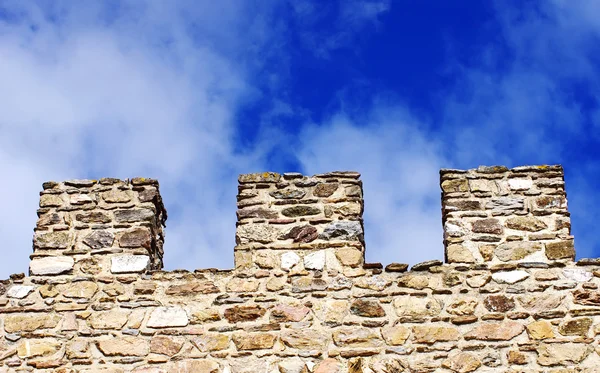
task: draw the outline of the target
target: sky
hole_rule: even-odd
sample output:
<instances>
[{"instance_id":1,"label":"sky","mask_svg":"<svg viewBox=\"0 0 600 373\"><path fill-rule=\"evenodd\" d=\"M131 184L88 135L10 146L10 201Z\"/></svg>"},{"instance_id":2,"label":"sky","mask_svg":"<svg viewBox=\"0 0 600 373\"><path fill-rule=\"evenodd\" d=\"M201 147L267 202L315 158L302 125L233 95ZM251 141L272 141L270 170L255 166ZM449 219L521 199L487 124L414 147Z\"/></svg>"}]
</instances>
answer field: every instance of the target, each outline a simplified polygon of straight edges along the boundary
<instances>
[{"instance_id":1,"label":"sky","mask_svg":"<svg viewBox=\"0 0 600 373\"><path fill-rule=\"evenodd\" d=\"M238 174L262 171L316 173L338 170L361 171L364 184L366 256L368 262L416 262L443 258L439 179L439 168L474 168L481 165L563 164L578 258L600 256L597 224L600 218L600 4L597 0L489 1L396 0L126 1L49 1L1 0L0 5L0 223L0 277L27 271L39 194L43 181L85 178L145 176L158 179L169 217L166 230L165 269L232 268Z\"/></svg>"}]
</instances>

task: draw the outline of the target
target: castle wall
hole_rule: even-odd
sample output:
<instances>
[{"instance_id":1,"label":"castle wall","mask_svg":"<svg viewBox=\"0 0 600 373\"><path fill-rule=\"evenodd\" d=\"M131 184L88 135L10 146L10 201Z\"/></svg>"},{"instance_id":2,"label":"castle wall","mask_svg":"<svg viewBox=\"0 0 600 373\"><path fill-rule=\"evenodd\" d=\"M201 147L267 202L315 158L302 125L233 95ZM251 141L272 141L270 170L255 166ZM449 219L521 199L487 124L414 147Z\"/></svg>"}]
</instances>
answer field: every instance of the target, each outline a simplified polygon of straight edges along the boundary
<instances>
[{"instance_id":1,"label":"castle wall","mask_svg":"<svg viewBox=\"0 0 600 373\"><path fill-rule=\"evenodd\" d=\"M60 197L52 205L40 208L40 222L51 220L54 224L37 224L30 276L14 275L0 285L0 372L223 372L308 373L349 372L353 373L438 372L599 372L600 363L600 261L589 258L574 262L574 251L568 225L568 216L561 168L552 167L539 171L503 170L491 178L483 171L441 171L447 263L432 260L411 267L395 263L386 266L364 263L361 184L356 173L335 173L313 176L266 174L240 175L234 270L161 271L163 210L156 181L148 181L143 185L121 180L114 184L69 182L45 185L41 205L47 205L48 195ZM502 185L514 176L532 181L529 191L472 191L471 180L483 180L482 184ZM502 197L523 199L523 206L497 215L487 202ZM115 237L111 244L96 250L82 241L95 232L109 232ZM514 217L534 217L547 225L535 231L511 228ZM40 234L67 232L68 244L53 248L40 244ZM127 222L117 221L123 210L134 211L147 208L155 215ZM125 255L148 256L147 265L143 270L132 261L121 261L116 271L112 259ZM77 214L101 212L112 219L103 223L80 223ZM138 229L147 229L151 236L136 246L122 236ZM540 250L497 249L508 242L542 243ZM502 231L477 232L478 220L496 218ZM55 269L40 274L36 259L56 260ZM124 190L131 200L111 203L105 196ZM456 262L448 252L452 244L469 251ZM536 202L547 194L561 202L544 204L544 212ZM484 208L457 208L464 201L478 200ZM482 255L481 243L495 246L490 255ZM470 187L448 187L448 179L458 186L466 180ZM73 258L73 265L66 269L62 258ZM495 241L480 241L483 235L493 236ZM88 195L92 202L72 203L86 198L80 195ZM549 249L553 243L562 249Z\"/></svg>"}]
</instances>

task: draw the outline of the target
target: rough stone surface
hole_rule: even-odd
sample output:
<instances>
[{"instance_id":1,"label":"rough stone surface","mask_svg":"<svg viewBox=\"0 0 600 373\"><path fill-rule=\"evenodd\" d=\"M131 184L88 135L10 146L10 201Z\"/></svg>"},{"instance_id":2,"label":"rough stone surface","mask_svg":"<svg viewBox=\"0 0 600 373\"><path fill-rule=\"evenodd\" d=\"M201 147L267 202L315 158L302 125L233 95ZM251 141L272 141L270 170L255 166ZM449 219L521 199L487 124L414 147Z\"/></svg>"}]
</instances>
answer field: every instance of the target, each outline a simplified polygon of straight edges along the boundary
<instances>
[{"instance_id":1,"label":"rough stone surface","mask_svg":"<svg viewBox=\"0 0 600 373\"><path fill-rule=\"evenodd\" d=\"M356 172L334 172L307 177L299 174L264 173L240 176L234 269L162 270L165 213L156 180L141 178L127 180L107 179L44 183L30 264L32 277L16 274L0 283L0 372L123 373L211 372L216 373L428 373L432 372L595 373L600 362L600 260L589 259L572 262L575 254L561 166L502 167L494 166L467 170L441 170L445 262L432 260L414 265L364 263L362 184ZM399 252L422 249L398 247Z\"/></svg>"},{"instance_id":2,"label":"rough stone surface","mask_svg":"<svg viewBox=\"0 0 600 373\"><path fill-rule=\"evenodd\" d=\"M116 274L121 273L125 273L140 272L146 270L150 263L150 258L145 255L120 255L112 258L111 265L111 272Z\"/></svg>"},{"instance_id":3,"label":"rough stone surface","mask_svg":"<svg viewBox=\"0 0 600 373\"><path fill-rule=\"evenodd\" d=\"M69 257L47 257L45 258L39 258L33 259L30 263L30 273L33 275L55 275L65 273L71 271L75 263L73 258Z\"/></svg>"}]
</instances>

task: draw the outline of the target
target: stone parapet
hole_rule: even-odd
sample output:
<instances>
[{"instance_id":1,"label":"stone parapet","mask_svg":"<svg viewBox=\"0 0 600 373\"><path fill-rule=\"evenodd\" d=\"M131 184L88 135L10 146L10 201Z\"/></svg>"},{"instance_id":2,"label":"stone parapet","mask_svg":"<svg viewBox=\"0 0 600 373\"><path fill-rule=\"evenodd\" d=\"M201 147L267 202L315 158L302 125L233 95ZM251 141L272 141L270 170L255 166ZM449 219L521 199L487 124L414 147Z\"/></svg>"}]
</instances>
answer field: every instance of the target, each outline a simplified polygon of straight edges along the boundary
<instances>
[{"instance_id":1,"label":"stone parapet","mask_svg":"<svg viewBox=\"0 0 600 373\"><path fill-rule=\"evenodd\" d=\"M466 171L444 169L440 171L442 194L442 214L444 231L445 260L450 263L494 263L572 261L575 257L573 238L570 234L570 216L568 212L563 170L561 166L529 166L510 169L501 166L483 167Z\"/></svg>"},{"instance_id":2,"label":"stone parapet","mask_svg":"<svg viewBox=\"0 0 600 373\"><path fill-rule=\"evenodd\" d=\"M345 271L348 275L361 272L364 261L363 206L362 182L359 180L360 174L353 172L333 172L309 177L296 173L279 174L268 172L264 173L239 175L236 245L234 254L236 270L282 270L294 273L310 270Z\"/></svg>"},{"instance_id":3,"label":"stone parapet","mask_svg":"<svg viewBox=\"0 0 600 373\"><path fill-rule=\"evenodd\" d=\"M434 260L413 265L364 263L362 188L358 173L340 172L311 176L272 173L240 175L234 270L162 271L162 227L166 217L156 182L148 179L116 180L81 180L44 184L29 276L19 273L0 283L0 373L156 373L179 372L216 373L495 373L596 373L600 364L600 259L575 259L561 167L555 166L513 168L487 167L467 171L441 170L443 215L447 263ZM141 264L121 258L146 258Z\"/></svg>"},{"instance_id":4,"label":"stone parapet","mask_svg":"<svg viewBox=\"0 0 600 373\"><path fill-rule=\"evenodd\" d=\"M43 276L72 274L79 275L103 275L113 273L130 273L162 268L163 246L164 236L162 228L167 217L156 180L141 178L122 180L105 178L98 180L71 180L60 183L54 182L45 182L40 197L40 204L33 242L34 251L31 256L30 275Z\"/></svg>"}]
</instances>

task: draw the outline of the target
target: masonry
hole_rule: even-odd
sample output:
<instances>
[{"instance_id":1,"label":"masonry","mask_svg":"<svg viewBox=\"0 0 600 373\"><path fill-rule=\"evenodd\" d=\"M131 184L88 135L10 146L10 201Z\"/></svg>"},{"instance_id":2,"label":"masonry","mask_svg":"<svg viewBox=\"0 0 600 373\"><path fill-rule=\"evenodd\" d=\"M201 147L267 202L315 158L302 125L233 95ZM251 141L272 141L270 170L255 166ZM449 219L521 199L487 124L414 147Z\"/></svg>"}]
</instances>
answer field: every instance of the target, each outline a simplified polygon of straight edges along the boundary
<instances>
[{"instance_id":1,"label":"masonry","mask_svg":"<svg viewBox=\"0 0 600 373\"><path fill-rule=\"evenodd\" d=\"M516 168L482 167L472 170L440 170L445 263L435 260L414 265L365 263L362 186L358 172L333 172L309 177L298 174L265 173L240 175L234 269L228 270L162 271L165 212L157 181L145 178L85 180L43 183L28 276L16 274L0 284L0 372L125 372L148 373L171 372L287 373L506 372L600 372L600 261L593 259L576 260L561 166L529 166Z\"/></svg>"}]
</instances>

